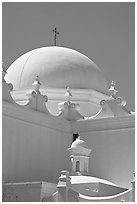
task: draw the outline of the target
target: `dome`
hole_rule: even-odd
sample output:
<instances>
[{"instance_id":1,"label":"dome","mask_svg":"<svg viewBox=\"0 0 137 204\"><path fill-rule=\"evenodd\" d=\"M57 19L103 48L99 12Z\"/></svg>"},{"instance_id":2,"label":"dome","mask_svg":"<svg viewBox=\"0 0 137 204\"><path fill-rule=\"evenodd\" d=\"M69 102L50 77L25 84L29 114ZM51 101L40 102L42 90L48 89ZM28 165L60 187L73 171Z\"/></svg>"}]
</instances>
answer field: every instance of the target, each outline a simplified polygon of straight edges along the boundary
<instances>
[{"instance_id":1,"label":"dome","mask_svg":"<svg viewBox=\"0 0 137 204\"><path fill-rule=\"evenodd\" d=\"M72 148L76 147L74 148L78 147L82 147L87 148L87 146L85 142L86 141L81 140L79 137L72 143L71 148Z\"/></svg>"},{"instance_id":2,"label":"dome","mask_svg":"<svg viewBox=\"0 0 137 204\"><path fill-rule=\"evenodd\" d=\"M20 57L14 62L12 64L7 71L8 73L5 78L7 82L13 83L14 90L23 89L31 87L35 79L36 75L39 75L41 83L43 87L56 88L64 88L68 87L76 89L93 89L102 93L108 94L108 85L101 71L94 62L84 55L72 49L63 47L50 46L46 47L38 48L28 52Z\"/></svg>"}]
</instances>

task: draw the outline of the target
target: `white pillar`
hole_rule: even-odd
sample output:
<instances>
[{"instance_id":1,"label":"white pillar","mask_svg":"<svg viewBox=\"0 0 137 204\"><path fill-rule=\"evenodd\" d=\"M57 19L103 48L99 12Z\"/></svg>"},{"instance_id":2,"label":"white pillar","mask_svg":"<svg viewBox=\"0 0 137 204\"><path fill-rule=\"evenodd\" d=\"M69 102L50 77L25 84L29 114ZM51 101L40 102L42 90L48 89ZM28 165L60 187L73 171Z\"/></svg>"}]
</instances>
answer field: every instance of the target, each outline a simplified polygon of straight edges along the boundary
<instances>
[{"instance_id":1,"label":"white pillar","mask_svg":"<svg viewBox=\"0 0 137 204\"><path fill-rule=\"evenodd\" d=\"M57 202L68 202L68 191L71 183L70 182L69 172L65 171L61 171L61 176L59 177L59 181L57 186L58 192L58 197Z\"/></svg>"}]
</instances>

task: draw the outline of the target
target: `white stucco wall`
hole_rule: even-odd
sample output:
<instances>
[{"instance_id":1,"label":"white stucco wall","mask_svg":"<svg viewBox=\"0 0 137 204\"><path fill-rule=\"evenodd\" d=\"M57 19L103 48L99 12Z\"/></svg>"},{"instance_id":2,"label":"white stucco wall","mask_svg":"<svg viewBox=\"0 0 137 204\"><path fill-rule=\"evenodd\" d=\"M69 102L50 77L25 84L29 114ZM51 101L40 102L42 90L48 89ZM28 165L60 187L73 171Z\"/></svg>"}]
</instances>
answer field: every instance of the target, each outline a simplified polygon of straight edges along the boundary
<instances>
[{"instance_id":1,"label":"white stucco wall","mask_svg":"<svg viewBox=\"0 0 137 204\"><path fill-rule=\"evenodd\" d=\"M3 191L4 195L3 198L3 202L40 202L46 199L49 199L53 193L55 193L57 190L56 184L45 182L27 182L23 183L9 183L4 185L3 187Z\"/></svg>"},{"instance_id":2,"label":"white stucco wall","mask_svg":"<svg viewBox=\"0 0 137 204\"><path fill-rule=\"evenodd\" d=\"M24 109L23 107L16 107L15 105L3 102L3 125L2 123L3 131L3 180L6 182L42 181L57 182L61 170L65 169L69 170L69 155L67 148L71 146L73 132L79 132L82 138L92 150L89 162L89 173L94 176L109 180L123 187L131 188L130 182L133 178L134 166L134 117L113 118L87 121L70 122L34 111Z\"/></svg>"},{"instance_id":3,"label":"white stucco wall","mask_svg":"<svg viewBox=\"0 0 137 204\"><path fill-rule=\"evenodd\" d=\"M67 149L70 145L72 141L72 135L68 132L69 126L66 121L58 120L56 124L52 117L30 110L18 109L13 106L8 107L8 105L3 108L4 113L3 116L3 180L9 182L14 182L37 181L57 181L61 170L68 168L69 163L68 161L69 159ZM42 125L41 119L43 121ZM23 119L26 118L26 120Z\"/></svg>"},{"instance_id":4,"label":"white stucco wall","mask_svg":"<svg viewBox=\"0 0 137 204\"><path fill-rule=\"evenodd\" d=\"M81 136L82 139L87 143L88 147L92 149L91 155L89 161L89 171L90 175L108 180L114 183L123 187L130 188L131 188L131 182L133 179L133 173L135 170L135 132L134 128L130 122L131 122L133 118L129 121L129 124L125 119L125 125L123 119L123 128L121 123L121 128L117 126L116 128L116 121L110 119L106 120L105 120L102 122L96 121L96 126L92 125L92 120L90 123L90 128L85 126L85 128L82 128L81 123L80 121L79 126L79 132ZM109 126L109 122L112 122L111 126ZM98 127L99 131L95 129ZM108 129L107 131L107 127L108 125Z\"/></svg>"},{"instance_id":5,"label":"white stucco wall","mask_svg":"<svg viewBox=\"0 0 137 204\"><path fill-rule=\"evenodd\" d=\"M38 183L29 183L9 184L4 186L4 187L5 196L3 198L3 202L35 202L33 201L38 202L41 200L41 194L42 186L41 182L36 182Z\"/></svg>"}]
</instances>

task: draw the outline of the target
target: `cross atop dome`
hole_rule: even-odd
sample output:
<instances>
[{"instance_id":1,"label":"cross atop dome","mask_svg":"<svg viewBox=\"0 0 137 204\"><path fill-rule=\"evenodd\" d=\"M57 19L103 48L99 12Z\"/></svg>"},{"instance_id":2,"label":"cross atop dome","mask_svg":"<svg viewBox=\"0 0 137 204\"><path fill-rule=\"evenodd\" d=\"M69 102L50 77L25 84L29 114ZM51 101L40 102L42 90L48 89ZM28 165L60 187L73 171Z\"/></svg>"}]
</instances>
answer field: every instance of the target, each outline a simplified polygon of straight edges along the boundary
<instances>
[{"instance_id":1,"label":"cross atop dome","mask_svg":"<svg viewBox=\"0 0 137 204\"><path fill-rule=\"evenodd\" d=\"M57 42L57 35L59 35L59 32L58 32L56 27L52 30L54 34L54 46L56 46Z\"/></svg>"}]
</instances>

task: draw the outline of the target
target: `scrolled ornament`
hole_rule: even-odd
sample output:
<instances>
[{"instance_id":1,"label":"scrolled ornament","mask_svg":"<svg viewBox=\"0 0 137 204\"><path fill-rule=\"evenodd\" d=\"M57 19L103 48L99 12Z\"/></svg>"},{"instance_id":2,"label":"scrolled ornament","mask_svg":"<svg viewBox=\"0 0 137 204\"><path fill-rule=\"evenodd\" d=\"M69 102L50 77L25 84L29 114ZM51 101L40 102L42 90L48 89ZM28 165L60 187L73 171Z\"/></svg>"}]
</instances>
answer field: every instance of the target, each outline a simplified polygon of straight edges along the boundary
<instances>
[{"instance_id":1,"label":"scrolled ornament","mask_svg":"<svg viewBox=\"0 0 137 204\"><path fill-rule=\"evenodd\" d=\"M59 110L63 110L64 108L64 102L62 102L58 104L58 106Z\"/></svg>"},{"instance_id":2,"label":"scrolled ornament","mask_svg":"<svg viewBox=\"0 0 137 204\"><path fill-rule=\"evenodd\" d=\"M48 99L47 95L45 95L44 94L43 99L46 103L48 100Z\"/></svg>"},{"instance_id":3,"label":"scrolled ornament","mask_svg":"<svg viewBox=\"0 0 137 204\"><path fill-rule=\"evenodd\" d=\"M106 100L101 100L100 103L101 107L102 106L106 103Z\"/></svg>"},{"instance_id":4,"label":"scrolled ornament","mask_svg":"<svg viewBox=\"0 0 137 204\"><path fill-rule=\"evenodd\" d=\"M33 96L31 97L36 97L36 95L37 95L35 91L32 91L31 95Z\"/></svg>"},{"instance_id":5,"label":"scrolled ornament","mask_svg":"<svg viewBox=\"0 0 137 204\"><path fill-rule=\"evenodd\" d=\"M76 105L73 103L71 103L71 108L75 108Z\"/></svg>"},{"instance_id":6,"label":"scrolled ornament","mask_svg":"<svg viewBox=\"0 0 137 204\"><path fill-rule=\"evenodd\" d=\"M116 100L115 100L118 105L122 105L123 98L121 97L117 97Z\"/></svg>"},{"instance_id":7,"label":"scrolled ornament","mask_svg":"<svg viewBox=\"0 0 137 204\"><path fill-rule=\"evenodd\" d=\"M10 82L8 85L7 83L8 86L8 88L11 92L13 90L13 86Z\"/></svg>"}]
</instances>

